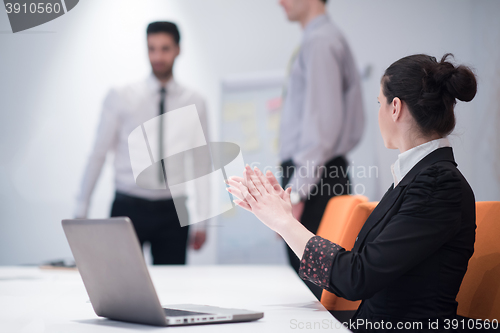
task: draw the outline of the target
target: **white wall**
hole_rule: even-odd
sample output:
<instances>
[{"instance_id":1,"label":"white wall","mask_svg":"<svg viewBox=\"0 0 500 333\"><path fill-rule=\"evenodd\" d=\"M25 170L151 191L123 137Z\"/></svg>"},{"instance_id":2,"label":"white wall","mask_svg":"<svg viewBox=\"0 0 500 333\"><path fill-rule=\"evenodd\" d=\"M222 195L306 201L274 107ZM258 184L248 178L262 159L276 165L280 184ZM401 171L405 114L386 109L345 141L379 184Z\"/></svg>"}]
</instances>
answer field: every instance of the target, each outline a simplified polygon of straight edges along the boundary
<instances>
[{"instance_id":1,"label":"white wall","mask_svg":"<svg viewBox=\"0 0 500 333\"><path fill-rule=\"evenodd\" d=\"M217 137L219 113L220 79L230 74L269 71L284 71L290 55L300 41L300 27L288 23L277 1L263 0L242 1L228 0L150 0L142 2L127 0L87 0L81 2L69 13L53 21L23 33L11 34L6 12L0 11L0 163L0 264L28 264L71 255L59 223L61 219L71 217L80 180L93 141L102 99L109 88L144 77L149 71L145 43L145 28L150 21L167 19L178 22L182 36L182 54L176 66L175 74L179 81L200 91L208 100L212 134ZM471 64L476 68L480 83L478 95L472 103L457 105L458 125L453 140L458 163L474 189L478 200L500 200L499 145L500 47L500 1L449 0L381 1L328 1L331 15L347 36L360 66L372 64L373 74L364 84L365 105L368 122L363 142L350 157L354 165L378 165L379 179L358 180L367 184L367 192L372 200L378 200L392 181L389 170L398 153L384 149L378 130L376 100L379 79L386 67L402 56L413 53L429 53L439 57L446 52L454 52L457 61ZM90 217L104 217L108 215L113 194L112 169L107 164L94 194ZM215 262L213 255L215 241L212 237L204 254L190 257L191 262Z\"/></svg>"},{"instance_id":2,"label":"white wall","mask_svg":"<svg viewBox=\"0 0 500 333\"><path fill-rule=\"evenodd\" d=\"M397 157L398 152L386 149L378 132L376 97L378 93L380 78L386 67L396 60L406 55L417 53L427 53L439 58L445 53L450 52L454 54L457 62L473 67L478 77L478 92L476 98L470 103L458 102L456 107L457 127L450 137L459 167L470 183L475 192L476 200L500 200L500 137L498 133L500 128L500 25L500 2L492 0L472 1L392 1L332 1L329 6L330 12L337 23L344 31L360 64L373 63L374 70L370 82L364 82L365 109L369 122L363 142L350 157L355 160L362 160L368 165L374 163L380 167L379 186L374 193L373 188L368 188L368 196L373 200L378 200L392 182L390 167ZM366 157L371 153L376 156L371 158Z\"/></svg>"}]
</instances>

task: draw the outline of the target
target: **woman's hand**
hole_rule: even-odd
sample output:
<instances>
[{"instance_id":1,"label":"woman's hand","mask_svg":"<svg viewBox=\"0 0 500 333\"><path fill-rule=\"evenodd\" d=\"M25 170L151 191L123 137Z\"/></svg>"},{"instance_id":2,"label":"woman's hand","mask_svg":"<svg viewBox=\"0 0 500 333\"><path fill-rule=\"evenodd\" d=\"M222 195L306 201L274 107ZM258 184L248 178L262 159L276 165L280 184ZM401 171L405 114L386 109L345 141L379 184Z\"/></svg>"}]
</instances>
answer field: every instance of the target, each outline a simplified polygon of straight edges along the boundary
<instances>
[{"instance_id":1,"label":"woman's hand","mask_svg":"<svg viewBox=\"0 0 500 333\"><path fill-rule=\"evenodd\" d=\"M275 193L279 195L284 199L285 192L272 172L268 170L265 175L265 176L276 192ZM239 198L240 200L239 206L246 210L251 212L252 210L250 206L243 197L243 196L237 188L233 188L231 193ZM246 183L243 177L232 176L227 179L230 180L241 183L246 186ZM254 173L260 176L260 177L264 177L264 174L257 168L255 168ZM250 172L253 171L248 165L244 168ZM225 183L229 184L229 182Z\"/></svg>"},{"instance_id":2,"label":"woman's hand","mask_svg":"<svg viewBox=\"0 0 500 333\"><path fill-rule=\"evenodd\" d=\"M291 187L284 191L278 183L274 176L270 171L266 177L256 166L255 172L247 165L243 173L243 178L237 177L230 177L228 183L230 186L227 190L239 199L233 201L243 208L252 212L265 224L273 230L279 233L292 220L296 221L292 214L292 206L290 200L290 195Z\"/></svg>"},{"instance_id":3,"label":"woman's hand","mask_svg":"<svg viewBox=\"0 0 500 333\"><path fill-rule=\"evenodd\" d=\"M265 177L257 167L254 172L247 164L242 177L230 177L227 183L231 186L226 189L240 200L233 200L239 206L250 211L256 215L263 223L276 232L284 239L300 260L302 257L306 243L314 235L293 217L290 197L291 187L284 191L281 187L272 173L269 171Z\"/></svg>"}]
</instances>

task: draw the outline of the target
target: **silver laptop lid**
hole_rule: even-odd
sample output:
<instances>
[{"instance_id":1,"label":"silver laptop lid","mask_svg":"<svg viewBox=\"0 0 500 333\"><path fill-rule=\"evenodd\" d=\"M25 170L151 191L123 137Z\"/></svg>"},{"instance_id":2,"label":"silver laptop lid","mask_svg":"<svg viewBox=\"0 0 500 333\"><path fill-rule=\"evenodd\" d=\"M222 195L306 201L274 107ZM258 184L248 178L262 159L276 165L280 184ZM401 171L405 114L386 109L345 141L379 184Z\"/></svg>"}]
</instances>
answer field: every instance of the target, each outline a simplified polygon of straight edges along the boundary
<instances>
[{"instance_id":1,"label":"silver laptop lid","mask_svg":"<svg viewBox=\"0 0 500 333\"><path fill-rule=\"evenodd\" d=\"M63 220L62 225L81 276L95 312L99 316L117 320L161 326L165 326L167 321L149 274L143 256L135 231L131 222L127 217L115 217L117 218L88 220L89 219Z\"/></svg>"}]
</instances>

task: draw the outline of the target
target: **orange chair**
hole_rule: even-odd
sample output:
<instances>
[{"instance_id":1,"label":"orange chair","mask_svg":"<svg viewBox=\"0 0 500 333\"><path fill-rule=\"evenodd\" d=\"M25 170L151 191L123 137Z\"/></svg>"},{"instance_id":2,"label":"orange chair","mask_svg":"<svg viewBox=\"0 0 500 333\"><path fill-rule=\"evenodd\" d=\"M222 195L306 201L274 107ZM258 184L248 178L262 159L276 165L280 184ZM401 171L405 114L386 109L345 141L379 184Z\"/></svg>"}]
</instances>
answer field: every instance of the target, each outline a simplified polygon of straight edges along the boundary
<instances>
[{"instance_id":1,"label":"orange chair","mask_svg":"<svg viewBox=\"0 0 500 333\"><path fill-rule=\"evenodd\" d=\"M458 294L456 299L458 303L457 314L464 317L476 319L488 320L492 321L494 319L500 320L500 243L499 239L500 233L500 201L491 201L489 202L476 202L476 237L474 253L469 261L468 268L463 280Z\"/></svg>"},{"instance_id":2,"label":"orange chair","mask_svg":"<svg viewBox=\"0 0 500 333\"><path fill-rule=\"evenodd\" d=\"M343 234L347 223L353 211L357 205L368 201L368 197L361 195L342 195L340 196L336 196L330 199L326 207L320 224L318 228L317 235L336 243L339 241L339 236Z\"/></svg>"},{"instance_id":3,"label":"orange chair","mask_svg":"<svg viewBox=\"0 0 500 333\"><path fill-rule=\"evenodd\" d=\"M368 217L379 202L367 202L367 198L363 196L339 196L331 199L328 204L318 230L318 235L340 245L347 250L351 250L354 246L355 240ZM332 311L352 311L358 308L360 301L349 301L323 289L321 302L326 309Z\"/></svg>"}]
</instances>

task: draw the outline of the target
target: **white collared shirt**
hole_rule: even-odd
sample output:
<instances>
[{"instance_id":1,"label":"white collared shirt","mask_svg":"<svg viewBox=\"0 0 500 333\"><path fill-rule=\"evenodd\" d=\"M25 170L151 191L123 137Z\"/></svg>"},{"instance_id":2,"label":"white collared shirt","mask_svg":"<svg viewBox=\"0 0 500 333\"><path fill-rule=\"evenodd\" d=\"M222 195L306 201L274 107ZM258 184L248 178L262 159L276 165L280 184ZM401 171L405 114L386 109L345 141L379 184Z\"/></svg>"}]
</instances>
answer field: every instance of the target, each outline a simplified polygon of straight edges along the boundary
<instances>
[{"instance_id":1,"label":"white collared shirt","mask_svg":"<svg viewBox=\"0 0 500 333\"><path fill-rule=\"evenodd\" d=\"M398 155L398 158L395 163L391 165L391 171L393 176L394 182L394 189L398 184L413 167L421 160L426 156L432 152L439 148L451 146L449 141L447 137L430 141L410 149Z\"/></svg>"},{"instance_id":2,"label":"white collared shirt","mask_svg":"<svg viewBox=\"0 0 500 333\"><path fill-rule=\"evenodd\" d=\"M161 84L154 75L150 74L146 79L117 89L111 89L104 101L100 120L93 149L90 156L83 177L75 211L75 217L87 217L91 195L109 151L114 153L115 186L117 191L133 196L150 200L167 199L171 198L170 190L151 190L142 188L136 185L130 161L128 145L128 137L135 128L147 121L159 115L159 108ZM190 105L195 103L200 119L206 141L209 142L207 115L204 99L197 93L178 84L175 80L171 79L166 83L165 112ZM210 196L206 196L207 191L200 189L197 193L204 193L196 196L197 206L202 212L210 209Z\"/></svg>"}]
</instances>

